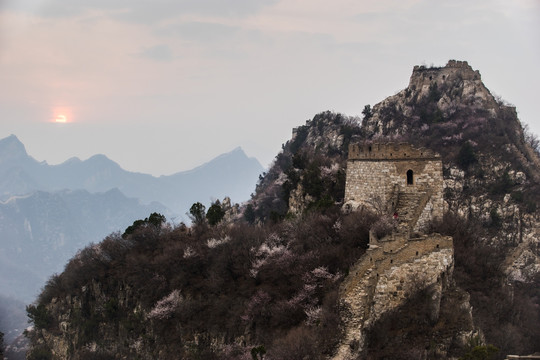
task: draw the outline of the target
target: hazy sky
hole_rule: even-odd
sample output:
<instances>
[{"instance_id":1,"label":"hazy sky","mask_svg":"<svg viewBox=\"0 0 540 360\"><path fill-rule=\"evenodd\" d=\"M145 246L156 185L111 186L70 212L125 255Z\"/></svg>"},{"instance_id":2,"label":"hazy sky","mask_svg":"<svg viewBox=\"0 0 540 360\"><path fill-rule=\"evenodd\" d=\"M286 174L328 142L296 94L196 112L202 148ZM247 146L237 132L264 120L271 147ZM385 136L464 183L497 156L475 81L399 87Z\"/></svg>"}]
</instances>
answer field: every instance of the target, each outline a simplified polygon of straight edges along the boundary
<instances>
[{"instance_id":1,"label":"hazy sky","mask_svg":"<svg viewBox=\"0 0 540 360\"><path fill-rule=\"evenodd\" d=\"M301 125L318 112L331 110L349 115L360 115L364 105L376 103L406 87L414 64L443 66L450 59L467 60L473 68L480 71L484 82L491 91L517 107L520 118L539 135L540 41L540 0L214 0L0 0L0 138L16 134L33 157L56 165L75 155L83 159L102 152L126 169L160 175L188 169L239 146L267 167L289 136L293 127Z\"/></svg>"}]
</instances>

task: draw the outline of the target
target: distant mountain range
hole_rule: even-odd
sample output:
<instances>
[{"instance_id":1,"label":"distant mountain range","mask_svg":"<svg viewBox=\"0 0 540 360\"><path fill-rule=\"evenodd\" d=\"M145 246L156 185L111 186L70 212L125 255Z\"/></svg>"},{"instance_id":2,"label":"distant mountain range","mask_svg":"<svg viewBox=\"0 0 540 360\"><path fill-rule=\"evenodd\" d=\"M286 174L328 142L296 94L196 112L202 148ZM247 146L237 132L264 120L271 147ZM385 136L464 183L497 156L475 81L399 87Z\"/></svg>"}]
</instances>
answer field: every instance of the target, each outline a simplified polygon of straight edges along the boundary
<instances>
[{"instance_id":1,"label":"distant mountain range","mask_svg":"<svg viewBox=\"0 0 540 360\"><path fill-rule=\"evenodd\" d=\"M126 196L136 198L145 203L156 201L166 206L177 216L183 216L192 204L197 201L208 203L212 198L216 199L228 196L235 202L248 200L259 174L264 170L256 158L248 158L241 148L237 148L230 152L219 156L209 162L189 171L179 172L172 175L156 177L146 174L125 171L116 163L103 155L96 155L84 161L74 157L59 165L49 165L45 162L38 162L27 154L24 146L15 135L0 140L0 199L5 200L14 195L26 194L32 191L55 191L67 189L83 189L91 193L102 192L117 188Z\"/></svg>"},{"instance_id":2,"label":"distant mountain range","mask_svg":"<svg viewBox=\"0 0 540 360\"><path fill-rule=\"evenodd\" d=\"M31 303L52 273L61 272L69 259L80 249L93 242L97 243L110 233L123 230L137 219L143 219L153 212L159 212L175 222L188 221L186 214L190 206L197 201L208 205L212 199L221 199L227 195L235 202L247 201L263 168L256 159L247 157L241 148L237 148L210 161L192 170L159 177L126 171L104 155L96 155L84 161L74 157L59 165L50 165L45 162L39 162L27 154L25 147L14 134L0 141L0 296L9 297L13 303ZM23 329L26 323L23 306L9 324L20 322L17 329ZM0 328L10 339L17 333L11 325L7 328ZM0 303L0 313L13 312ZM7 322L1 319L0 326L7 326Z\"/></svg>"},{"instance_id":3,"label":"distant mountain range","mask_svg":"<svg viewBox=\"0 0 540 360\"><path fill-rule=\"evenodd\" d=\"M85 190L64 190L56 192L36 191L24 196L14 196L4 202L0 202L0 293L28 302L32 301L37 292L51 274L62 271L65 264L78 250L91 242L99 242L107 235L115 231L121 231L131 224L134 220L146 217L154 210L167 215L167 209L159 203L144 205L134 198L128 198L116 188L103 193L92 194Z\"/></svg>"}]
</instances>

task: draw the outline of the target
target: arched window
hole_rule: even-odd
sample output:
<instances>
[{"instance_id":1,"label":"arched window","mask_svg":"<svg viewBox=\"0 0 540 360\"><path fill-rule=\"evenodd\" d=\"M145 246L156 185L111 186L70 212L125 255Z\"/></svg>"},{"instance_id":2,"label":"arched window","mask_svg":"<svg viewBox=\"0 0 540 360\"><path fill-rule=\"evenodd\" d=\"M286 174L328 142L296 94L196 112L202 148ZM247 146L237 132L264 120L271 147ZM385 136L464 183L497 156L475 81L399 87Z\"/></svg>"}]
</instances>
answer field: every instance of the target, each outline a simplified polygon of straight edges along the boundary
<instances>
[{"instance_id":1,"label":"arched window","mask_svg":"<svg viewBox=\"0 0 540 360\"><path fill-rule=\"evenodd\" d=\"M409 169L406 174L407 176L407 185L413 185L413 171Z\"/></svg>"}]
</instances>

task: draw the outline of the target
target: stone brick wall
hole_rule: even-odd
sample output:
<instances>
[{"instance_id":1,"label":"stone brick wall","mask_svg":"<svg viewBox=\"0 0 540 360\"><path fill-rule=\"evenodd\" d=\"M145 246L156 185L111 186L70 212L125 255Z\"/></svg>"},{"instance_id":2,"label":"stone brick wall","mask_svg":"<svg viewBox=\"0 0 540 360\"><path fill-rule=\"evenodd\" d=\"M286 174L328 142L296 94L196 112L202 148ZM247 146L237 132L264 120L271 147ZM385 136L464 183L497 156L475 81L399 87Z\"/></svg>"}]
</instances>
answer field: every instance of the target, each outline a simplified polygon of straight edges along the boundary
<instances>
[{"instance_id":1,"label":"stone brick wall","mask_svg":"<svg viewBox=\"0 0 540 360\"><path fill-rule=\"evenodd\" d=\"M405 302L407 298L417 291L431 287L433 291L434 309L439 308L442 289L446 281L451 277L453 270L453 243L452 238L436 234L425 235L417 238L409 238L408 234L395 233L371 245L367 252L350 270L349 274L342 284L340 290L340 311L343 325L344 335L332 359L337 360L348 360L357 358L364 345L366 331L385 313L395 309ZM438 317L438 311L434 311L433 317Z\"/></svg>"},{"instance_id":2,"label":"stone brick wall","mask_svg":"<svg viewBox=\"0 0 540 360\"><path fill-rule=\"evenodd\" d=\"M345 195L345 203L354 208L365 206L380 210L391 200L396 184L400 192L409 193L430 192L430 200L419 216L419 221L423 227L431 219L442 217L444 205L443 198L443 186L442 163L439 155L427 149L421 148L416 148L409 144L369 144L365 145L351 144L349 148L349 157L347 167ZM412 184L408 183L407 171L412 171Z\"/></svg>"}]
</instances>

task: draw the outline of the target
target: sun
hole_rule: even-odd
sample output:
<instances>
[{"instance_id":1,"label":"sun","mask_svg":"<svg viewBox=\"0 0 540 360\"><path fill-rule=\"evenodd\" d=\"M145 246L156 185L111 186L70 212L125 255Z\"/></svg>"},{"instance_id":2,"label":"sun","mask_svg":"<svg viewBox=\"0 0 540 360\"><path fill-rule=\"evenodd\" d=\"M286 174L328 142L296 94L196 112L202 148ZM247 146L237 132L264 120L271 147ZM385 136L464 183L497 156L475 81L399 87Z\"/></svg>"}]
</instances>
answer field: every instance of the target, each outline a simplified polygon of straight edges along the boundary
<instances>
[{"instance_id":1,"label":"sun","mask_svg":"<svg viewBox=\"0 0 540 360\"><path fill-rule=\"evenodd\" d=\"M51 116L48 120L53 123L60 124L72 123L73 121L73 112L71 107L65 106L56 106L51 108Z\"/></svg>"},{"instance_id":2,"label":"sun","mask_svg":"<svg viewBox=\"0 0 540 360\"><path fill-rule=\"evenodd\" d=\"M56 116L55 121L57 123L66 123L68 120L66 116L62 114L60 114Z\"/></svg>"}]
</instances>

